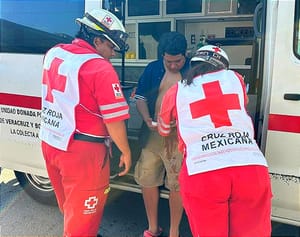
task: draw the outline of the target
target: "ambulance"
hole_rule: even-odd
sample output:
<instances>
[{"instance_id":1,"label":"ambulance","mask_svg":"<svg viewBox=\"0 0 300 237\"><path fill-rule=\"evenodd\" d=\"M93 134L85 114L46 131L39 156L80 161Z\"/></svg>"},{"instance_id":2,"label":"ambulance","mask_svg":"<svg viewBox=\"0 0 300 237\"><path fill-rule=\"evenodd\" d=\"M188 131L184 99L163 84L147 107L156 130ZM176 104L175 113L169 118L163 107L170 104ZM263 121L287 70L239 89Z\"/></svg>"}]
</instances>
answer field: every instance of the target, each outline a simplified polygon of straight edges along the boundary
<instances>
[{"instance_id":1,"label":"ambulance","mask_svg":"<svg viewBox=\"0 0 300 237\"><path fill-rule=\"evenodd\" d=\"M167 31L177 31L185 34L188 44L187 56L191 57L197 48L208 43L221 46L228 53L230 60L230 68L237 71L244 76L249 99L248 111L252 118L257 141L268 162L273 191L272 208L272 219L277 222L300 226L300 0L187 0L183 1L163 0L65 0L57 1L1 0L0 5L0 166L14 171L19 183L31 197L43 203L54 203L55 199L52 187L47 175L38 137L41 118L41 77L43 56L48 49L58 43L71 42L79 28L73 20L82 16L84 12L96 8L104 8L110 10L121 19L129 35L128 42L130 48L126 53L118 55L111 61L119 74L124 93L130 106L131 118L127 121L128 135L133 151L133 167L130 173L124 177L116 177L118 158L112 157L111 187L132 192L142 192L133 179L133 169L139 153L139 136L142 120L135 106L134 92L140 75L147 64L157 58L157 45L160 35ZM168 192L162 187L161 198L168 198ZM114 150L114 156L118 156L118 151Z\"/></svg>"}]
</instances>

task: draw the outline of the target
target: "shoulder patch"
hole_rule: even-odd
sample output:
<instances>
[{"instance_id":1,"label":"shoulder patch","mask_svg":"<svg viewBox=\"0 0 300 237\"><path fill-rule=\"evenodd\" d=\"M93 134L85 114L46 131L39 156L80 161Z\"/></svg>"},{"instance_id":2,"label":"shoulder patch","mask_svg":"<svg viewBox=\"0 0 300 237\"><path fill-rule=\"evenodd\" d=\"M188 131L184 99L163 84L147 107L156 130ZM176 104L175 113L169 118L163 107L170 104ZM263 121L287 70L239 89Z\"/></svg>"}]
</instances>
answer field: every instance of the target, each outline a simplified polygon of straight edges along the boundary
<instances>
[{"instance_id":1,"label":"shoulder patch","mask_svg":"<svg viewBox=\"0 0 300 237\"><path fill-rule=\"evenodd\" d=\"M117 83L113 83L112 86L114 92L115 98L123 98L123 94L121 88L121 86Z\"/></svg>"}]
</instances>

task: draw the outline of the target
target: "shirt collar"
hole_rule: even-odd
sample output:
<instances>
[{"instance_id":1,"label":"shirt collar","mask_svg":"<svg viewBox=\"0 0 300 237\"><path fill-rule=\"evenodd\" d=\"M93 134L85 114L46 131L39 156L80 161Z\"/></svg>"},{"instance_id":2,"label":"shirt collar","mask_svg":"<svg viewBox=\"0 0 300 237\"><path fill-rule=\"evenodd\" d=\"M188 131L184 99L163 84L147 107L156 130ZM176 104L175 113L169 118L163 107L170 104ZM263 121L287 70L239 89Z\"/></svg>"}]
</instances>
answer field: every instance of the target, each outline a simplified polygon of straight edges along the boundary
<instances>
[{"instance_id":1,"label":"shirt collar","mask_svg":"<svg viewBox=\"0 0 300 237\"><path fill-rule=\"evenodd\" d=\"M97 54L99 54L94 47L92 47L89 43L84 40L77 38L75 38L72 42L72 44L75 44L83 48L86 48Z\"/></svg>"}]
</instances>

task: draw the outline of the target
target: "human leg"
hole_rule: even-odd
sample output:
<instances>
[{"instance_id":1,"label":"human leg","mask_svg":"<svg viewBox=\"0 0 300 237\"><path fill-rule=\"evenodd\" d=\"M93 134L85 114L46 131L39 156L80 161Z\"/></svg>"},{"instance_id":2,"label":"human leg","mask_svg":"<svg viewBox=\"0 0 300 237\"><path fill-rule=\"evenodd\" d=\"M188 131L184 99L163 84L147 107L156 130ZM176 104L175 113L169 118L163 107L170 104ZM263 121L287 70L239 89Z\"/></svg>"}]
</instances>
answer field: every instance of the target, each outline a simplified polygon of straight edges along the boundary
<instances>
[{"instance_id":1,"label":"human leg","mask_svg":"<svg viewBox=\"0 0 300 237\"><path fill-rule=\"evenodd\" d=\"M165 170L159 154L161 149L160 144L160 140L156 133L156 135L152 133L150 136L147 146L143 149L135 167L135 172L134 174L135 180L142 188L142 192L148 223L148 229L149 233L154 235L159 232L158 215L159 191L158 187L163 184Z\"/></svg>"},{"instance_id":2,"label":"human leg","mask_svg":"<svg viewBox=\"0 0 300 237\"><path fill-rule=\"evenodd\" d=\"M232 175L234 173L233 181L232 198L230 202L230 236L249 237L254 236L269 237L271 234L271 197L272 197L269 173L267 168L263 166L258 166L250 165L252 166L233 167Z\"/></svg>"},{"instance_id":3,"label":"human leg","mask_svg":"<svg viewBox=\"0 0 300 237\"><path fill-rule=\"evenodd\" d=\"M50 146L44 142L42 142L42 149L43 155L46 165L48 175L55 194L59 209L63 214L63 207L65 200L64 189L61 180L62 178L60 174L60 171L56 165L55 159L56 155L60 153L60 151L55 148Z\"/></svg>"},{"instance_id":4,"label":"human leg","mask_svg":"<svg viewBox=\"0 0 300 237\"><path fill-rule=\"evenodd\" d=\"M193 236L198 237L217 236L228 237L228 225L229 220L228 217L229 213L228 206L228 201L230 197L230 192L231 186L229 178L224 171L225 169L207 172L189 176L184 162L179 176L180 186L180 191L184 208L187 215L191 231Z\"/></svg>"},{"instance_id":5,"label":"human leg","mask_svg":"<svg viewBox=\"0 0 300 237\"><path fill-rule=\"evenodd\" d=\"M170 218L170 222L169 237L179 237L179 231L180 223L182 218L183 210L182 202L179 190L179 185L178 176L181 168L182 162L182 155L177 149L176 142L174 148L167 147L170 149L164 151L162 159L166 170L166 186L170 191L169 200Z\"/></svg>"},{"instance_id":6,"label":"human leg","mask_svg":"<svg viewBox=\"0 0 300 237\"><path fill-rule=\"evenodd\" d=\"M74 141L70 146L68 152L60 152L61 155L56 155L56 164L60 171L65 197L65 201L63 205L64 221L64 236L70 237L77 236L84 236L95 237L97 234L103 213L104 206L106 202L107 196L109 189L109 161L104 162L106 147L102 144L78 141Z\"/></svg>"},{"instance_id":7,"label":"human leg","mask_svg":"<svg viewBox=\"0 0 300 237\"><path fill-rule=\"evenodd\" d=\"M148 230L152 233L159 233L158 214L159 193L159 191L158 187L149 187L151 188L146 187L142 187L142 193L145 207L148 223Z\"/></svg>"},{"instance_id":8,"label":"human leg","mask_svg":"<svg viewBox=\"0 0 300 237\"><path fill-rule=\"evenodd\" d=\"M179 235L179 228L182 217L183 211L182 201L181 199L180 192L178 191L170 191L169 199L170 217L170 225L169 236L172 237L178 237Z\"/></svg>"}]
</instances>

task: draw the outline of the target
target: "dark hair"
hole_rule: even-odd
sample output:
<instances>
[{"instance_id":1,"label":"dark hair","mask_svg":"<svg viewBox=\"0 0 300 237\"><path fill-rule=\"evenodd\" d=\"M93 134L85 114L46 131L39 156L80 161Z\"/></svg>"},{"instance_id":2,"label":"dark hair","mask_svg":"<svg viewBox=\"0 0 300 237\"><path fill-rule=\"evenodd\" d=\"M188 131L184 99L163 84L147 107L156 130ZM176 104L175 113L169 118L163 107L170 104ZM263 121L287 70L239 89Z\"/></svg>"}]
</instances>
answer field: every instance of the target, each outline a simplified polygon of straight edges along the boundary
<instances>
[{"instance_id":1,"label":"dark hair","mask_svg":"<svg viewBox=\"0 0 300 237\"><path fill-rule=\"evenodd\" d=\"M83 39L83 40L87 41L90 45L94 47L94 42L93 42L95 37L97 37L101 38L102 41L107 40L103 35L93 33L93 30L90 28L83 25L82 26L81 24L80 29L75 36L77 38Z\"/></svg>"},{"instance_id":2,"label":"dark hair","mask_svg":"<svg viewBox=\"0 0 300 237\"><path fill-rule=\"evenodd\" d=\"M192 84L193 80L196 76L204 75L204 74L224 69L224 67L217 67L209 63L202 61L193 61L195 62L191 62L191 67L186 76L182 81L184 84L188 85Z\"/></svg>"},{"instance_id":3,"label":"dark hair","mask_svg":"<svg viewBox=\"0 0 300 237\"><path fill-rule=\"evenodd\" d=\"M168 32L163 34L160 38L158 46L158 57L160 57L162 56L166 53L172 55L176 55L180 54L185 55L186 53L187 47L187 43L186 39L184 35L180 33L172 31L173 32Z\"/></svg>"}]
</instances>

